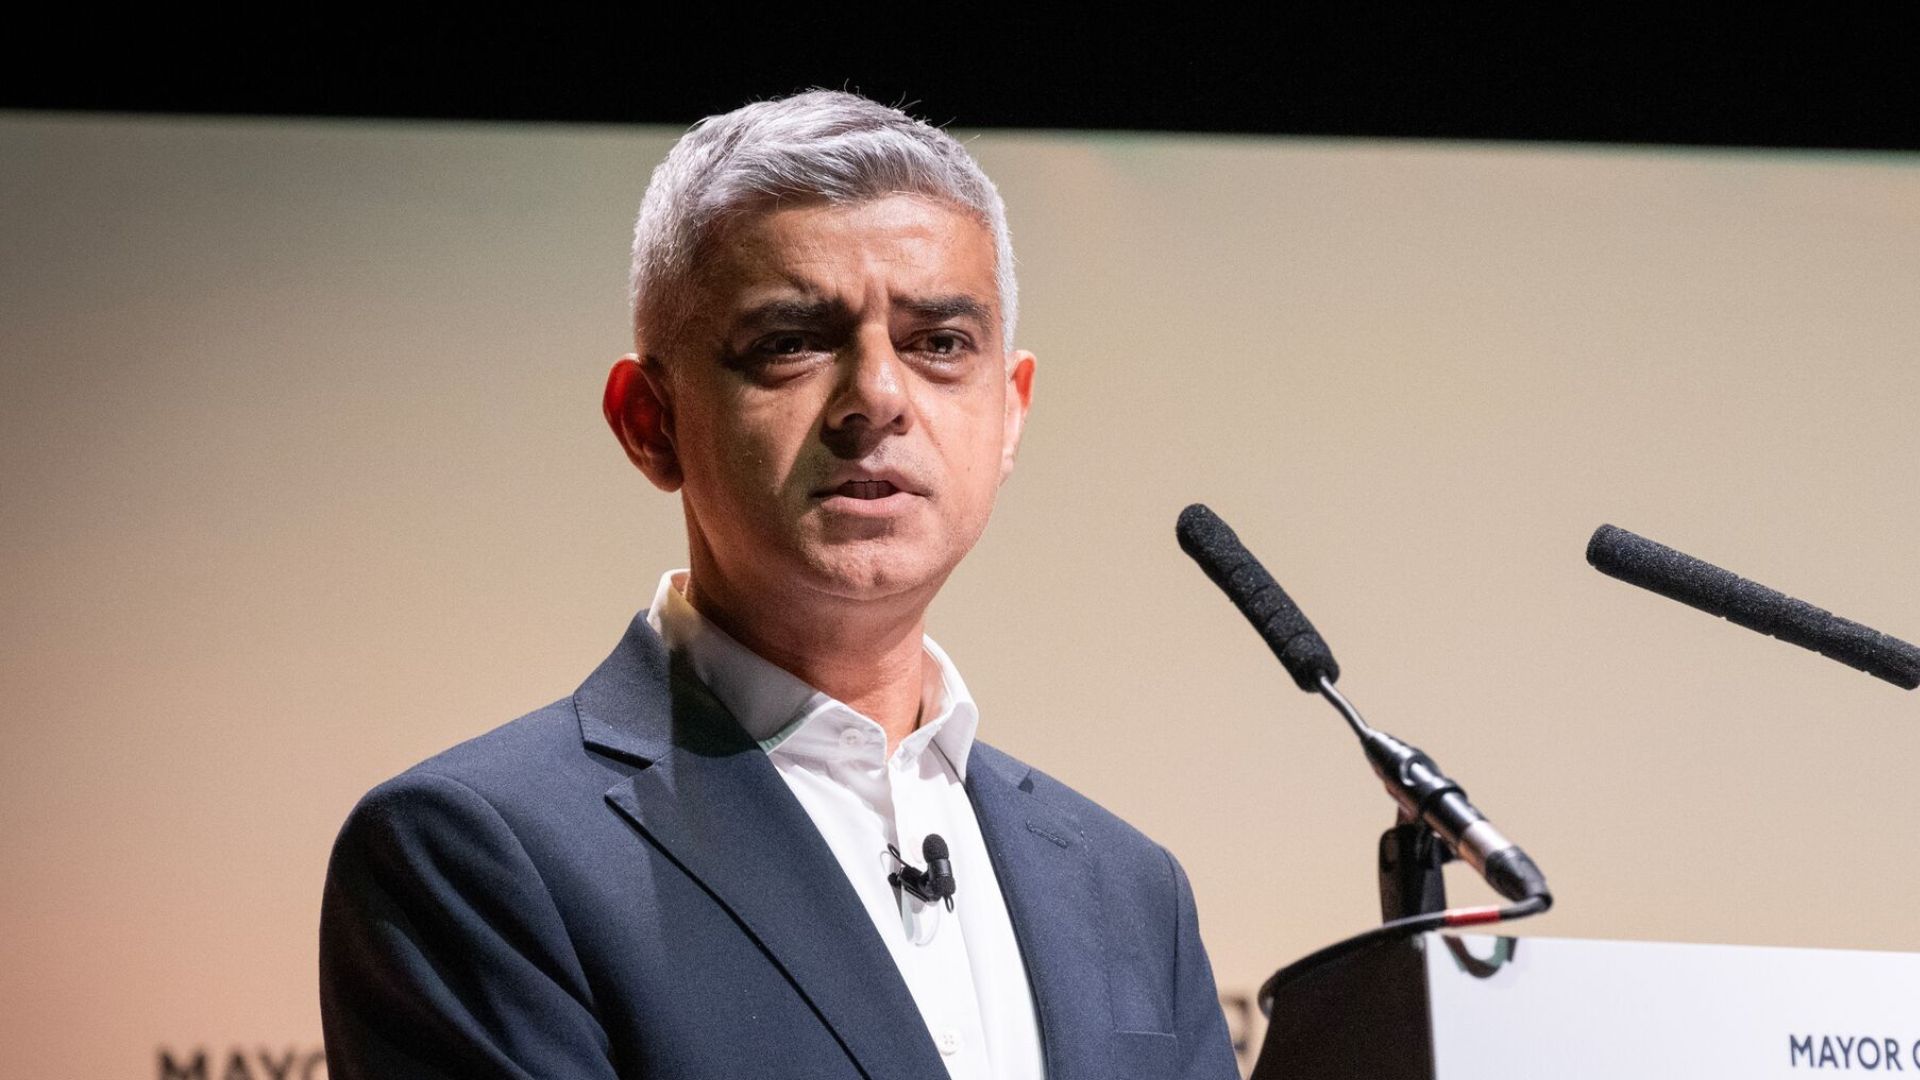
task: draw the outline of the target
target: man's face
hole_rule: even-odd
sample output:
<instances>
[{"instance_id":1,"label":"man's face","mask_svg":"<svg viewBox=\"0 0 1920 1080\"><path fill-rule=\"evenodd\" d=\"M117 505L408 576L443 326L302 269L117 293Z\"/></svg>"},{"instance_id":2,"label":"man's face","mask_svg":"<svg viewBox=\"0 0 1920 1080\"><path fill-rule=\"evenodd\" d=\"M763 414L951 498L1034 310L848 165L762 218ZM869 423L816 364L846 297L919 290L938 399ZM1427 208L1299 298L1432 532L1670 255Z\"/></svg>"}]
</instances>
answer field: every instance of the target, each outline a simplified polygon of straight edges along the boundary
<instances>
[{"instance_id":1,"label":"man's face","mask_svg":"<svg viewBox=\"0 0 1920 1080\"><path fill-rule=\"evenodd\" d=\"M845 600L930 599L985 528L998 487L1009 472L1028 405L1034 358L1003 348L992 234L973 217L930 199L896 196L847 205L811 203L748 216L726 227L703 264L695 319L648 381L662 399L661 421L684 494L698 582L703 562L731 588L761 590L764 597L808 594Z\"/></svg>"}]
</instances>

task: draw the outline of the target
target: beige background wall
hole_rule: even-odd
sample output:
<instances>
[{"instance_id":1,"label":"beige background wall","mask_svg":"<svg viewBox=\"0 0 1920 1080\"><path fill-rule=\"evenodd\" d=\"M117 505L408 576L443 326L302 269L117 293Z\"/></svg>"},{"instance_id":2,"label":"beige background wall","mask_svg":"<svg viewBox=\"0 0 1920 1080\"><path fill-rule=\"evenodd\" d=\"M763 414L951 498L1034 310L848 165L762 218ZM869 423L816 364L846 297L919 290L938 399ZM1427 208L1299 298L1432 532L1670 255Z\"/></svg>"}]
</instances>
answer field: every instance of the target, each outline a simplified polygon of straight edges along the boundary
<instances>
[{"instance_id":1,"label":"beige background wall","mask_svg":"<svg viewBox=\"0 0 1920 1080\"><path fill-rule=\"evenodd\" d=\"M993 529L936 608L934 627L982 701L984 736L1062 776L1171 846L1190 871L1223 993L1249 993L1274 966L1372 921L1371 843L1391 811L1332 712L1298 692L1172 541L1173 516L1189 500L1214 504L1303 604L1347 667L1343 685L1375 722L1429 749L1551 874L1560 905L1526 932L1569 936L1920 950L1911 772L1920 751L1920 701L1880 682L1602 578L1583 564L1584 538L1603 520L1636 529L1869 624L1919 638L1920 162L1911 157L986 133L971 142L1008 199L1023 273L1023 343L1041 356L1034 423ZM9 1076L152 1077L161 1053L307 1055L319 1042L312 950L324 859L336 825L363 789L425 755L570 691L684 551L676 507L629 468L597 418L600 378L624 342L624 252L633 204L673 134L665 130L0 116L0 731L1 1073Z\"/></svg>"}]
</instances>

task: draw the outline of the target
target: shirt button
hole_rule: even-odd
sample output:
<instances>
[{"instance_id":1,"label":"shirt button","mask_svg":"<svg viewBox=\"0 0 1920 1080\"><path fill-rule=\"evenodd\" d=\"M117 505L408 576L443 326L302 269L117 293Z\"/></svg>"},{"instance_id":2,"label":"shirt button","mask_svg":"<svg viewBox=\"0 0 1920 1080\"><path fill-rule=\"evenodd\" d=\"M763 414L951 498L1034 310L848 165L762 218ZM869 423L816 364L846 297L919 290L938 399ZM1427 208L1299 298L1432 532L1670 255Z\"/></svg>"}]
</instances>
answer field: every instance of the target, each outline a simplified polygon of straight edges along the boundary
<instances>
[{"instance_id":1,"label":"shirt button","mask_svg":"<svg viewBox=\"0 0 1920 1080\"><path fill-rule=\"evenodd\" d=\"M951 1029L945 1029L938 1034L936 1041L939 1049L943 1056L955 1056L960 1050L962 1045L959 1033Z\"/></svg>"},{"instance_id":2,"label":"shirt button","mask_svg":"<svg viewBox=\"0 0 1920 1080\"><path fill-rule=\"evenodd\" d=\"M857 728L853 727L844 728L840 736L842 745L850 749L855 749L864 745L866 741L864 734Z\"/></svg>"}]
</instances>

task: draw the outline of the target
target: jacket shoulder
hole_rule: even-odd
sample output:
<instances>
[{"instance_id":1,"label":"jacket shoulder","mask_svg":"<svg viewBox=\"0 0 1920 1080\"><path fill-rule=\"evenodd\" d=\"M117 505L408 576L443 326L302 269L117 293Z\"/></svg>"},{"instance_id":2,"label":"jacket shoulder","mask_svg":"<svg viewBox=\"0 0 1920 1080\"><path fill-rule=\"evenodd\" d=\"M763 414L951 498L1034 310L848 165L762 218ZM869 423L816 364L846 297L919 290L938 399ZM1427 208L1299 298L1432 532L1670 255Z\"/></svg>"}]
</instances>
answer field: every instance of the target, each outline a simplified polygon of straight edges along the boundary
<instances>
[{"instance_id":1,"label":"jacket shoulder","mask_svg":"<svg viewBox=\"0 0 1920 1080\"><path fill-rule=\"evenodd\" d=\"M375 787L361 800L362 806L407 799L408 794L445 786L448 781L472 792L512 824L526 815L543 816L580 799L597 805L604 792L633 770L585 745L574 700L566 697L432 755Z\"/></svg>"}]
</instances>

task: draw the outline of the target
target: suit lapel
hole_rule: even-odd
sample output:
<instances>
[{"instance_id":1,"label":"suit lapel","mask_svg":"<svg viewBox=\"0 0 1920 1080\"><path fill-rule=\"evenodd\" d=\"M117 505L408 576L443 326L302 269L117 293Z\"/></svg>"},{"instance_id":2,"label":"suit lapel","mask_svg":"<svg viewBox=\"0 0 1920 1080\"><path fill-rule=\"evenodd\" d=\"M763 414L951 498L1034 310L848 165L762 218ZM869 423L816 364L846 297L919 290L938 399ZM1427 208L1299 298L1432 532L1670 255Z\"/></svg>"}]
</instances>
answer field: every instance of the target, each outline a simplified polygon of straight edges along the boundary
<instances>
[{"instance_id":1,"label":"suit lapel","mask_svg":"<svg viewBox=\"0 0 1920 1080\"><path fill-rule=\"evenodd\" d=\"M670 661L656 634L638 617L620 647L574 696L584 739L598 749L645 762L646 766L607 792L607 800L729 911L769 954L837 1036L862 1072L869 1076L943 1077L945 1068L899 971L827 844L766 756L704 687Z\"/></svg>"},{"instance_id":2,"label":"suit lapel","mask_svg":"<svg viewBox=\"0 0 1920 1080\"><path fill-rule=\"evenodd\" d=\"M987 746L976 744L970 757L966 784L1018 939L1039 1014L1048 1080L1101 1080L1115 1074L1109 1055L1114 1027L1100 926L1105 925L1087 843L1073 817L1036 795L1031 771Z\"/></svg>"}]
</instances>

